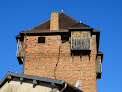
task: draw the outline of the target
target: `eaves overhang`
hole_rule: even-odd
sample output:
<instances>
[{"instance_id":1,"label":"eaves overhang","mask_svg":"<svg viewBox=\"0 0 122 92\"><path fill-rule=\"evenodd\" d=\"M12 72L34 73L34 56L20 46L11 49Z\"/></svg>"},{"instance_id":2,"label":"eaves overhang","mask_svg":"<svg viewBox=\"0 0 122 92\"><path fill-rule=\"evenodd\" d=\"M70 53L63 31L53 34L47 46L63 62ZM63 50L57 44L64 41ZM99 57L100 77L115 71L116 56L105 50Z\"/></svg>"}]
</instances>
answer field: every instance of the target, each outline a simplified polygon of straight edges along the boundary
<instances>
[{"instance_id":1,"label":"eaves overhang","mask_svg":"<svg viewBox=\"0 0 122 92\"><path fill-rule=\"evenodd\" d=\"M93 30L93 28L91 27L70 27L67 29L72 30Z\"/></svg>"},{"instance_id":2,"label":"eaves overhang","mask_svg":"<svg viewBox=\"0 0 122 92\"><path fill-rule=\"evenodd\" d=\"M101 56L101 64L103 60L103 55L105 55L101 52L99 50L97 56Z\"/></svg>"},{"instance_id":3,"label":"eaves overhang","mask_svg":"<svg viewBox=\"0 0 122 92\"><path fill-rule=\"evenodd\" d=\"M16 77L17 78L21 78L19 79L23 78L22 79L30 80L34 80L38 81L43 82L54 84L60 85L63 86L65 84L67 84L68 88L70 88L74 90L76 91L74 92L84 92L82 91L81 90L66 82L61 80L54 79L42 77L30 75L21 74L12 72L8 72L1 81L0 84L0 89L9 79L10 81L10 77L11 79Z\"/></svg>"}]
</instances>

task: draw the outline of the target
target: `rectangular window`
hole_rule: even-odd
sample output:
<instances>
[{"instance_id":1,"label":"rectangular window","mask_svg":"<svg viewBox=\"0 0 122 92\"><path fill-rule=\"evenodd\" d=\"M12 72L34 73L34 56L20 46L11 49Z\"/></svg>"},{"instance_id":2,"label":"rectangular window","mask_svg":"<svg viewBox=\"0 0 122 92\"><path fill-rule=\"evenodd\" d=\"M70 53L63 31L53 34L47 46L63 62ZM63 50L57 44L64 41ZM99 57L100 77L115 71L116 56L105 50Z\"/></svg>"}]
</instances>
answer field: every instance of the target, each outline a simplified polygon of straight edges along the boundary
<instances>
[{"instance_id":1,"label":"rectangular window","mask_svg":"<svg viewBox=\"0 0 122 92\"><path fill-rule=\"evenodd\" d=\"M45 37L39 37L38 39L38 43L45 43Z\"/></svg>"}]
</instances>

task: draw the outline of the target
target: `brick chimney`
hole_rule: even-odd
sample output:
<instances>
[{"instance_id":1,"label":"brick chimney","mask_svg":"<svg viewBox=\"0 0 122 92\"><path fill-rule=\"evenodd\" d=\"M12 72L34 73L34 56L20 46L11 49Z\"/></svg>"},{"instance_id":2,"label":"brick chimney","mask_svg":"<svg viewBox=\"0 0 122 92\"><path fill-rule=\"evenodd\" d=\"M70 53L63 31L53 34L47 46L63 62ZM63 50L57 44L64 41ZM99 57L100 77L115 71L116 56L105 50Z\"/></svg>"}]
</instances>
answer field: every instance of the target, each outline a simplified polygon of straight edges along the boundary
<instances>
[{"instance_id":1,"label":"brick chimney","mask_svg":"<svg viewBox=\"0 0 122 92\"><path fill-rule=\"evenodd\" d=\"M57 12L51 12L51 16L50 25L50 30L59 30L59 13Z\"/></svg>"}]
</instances>

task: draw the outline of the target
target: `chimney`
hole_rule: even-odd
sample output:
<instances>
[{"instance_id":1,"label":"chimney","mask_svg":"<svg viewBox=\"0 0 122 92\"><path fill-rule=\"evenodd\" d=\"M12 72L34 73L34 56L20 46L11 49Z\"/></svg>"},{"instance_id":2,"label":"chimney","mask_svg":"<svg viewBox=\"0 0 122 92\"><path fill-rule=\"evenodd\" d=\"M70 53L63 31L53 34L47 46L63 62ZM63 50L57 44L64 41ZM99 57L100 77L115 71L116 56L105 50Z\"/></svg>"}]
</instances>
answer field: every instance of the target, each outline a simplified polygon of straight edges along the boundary
<instances>
[{"instance_id":1,"label":"chimney","mask_svg":"<svg viewBox=\"0 0 122 92\"><path fill-rule=\"evenodd\" d=\"M51 16L50 25L50 30L59 30L59 13L57 12L51 12Z\"/></svg>"}]
</instances>

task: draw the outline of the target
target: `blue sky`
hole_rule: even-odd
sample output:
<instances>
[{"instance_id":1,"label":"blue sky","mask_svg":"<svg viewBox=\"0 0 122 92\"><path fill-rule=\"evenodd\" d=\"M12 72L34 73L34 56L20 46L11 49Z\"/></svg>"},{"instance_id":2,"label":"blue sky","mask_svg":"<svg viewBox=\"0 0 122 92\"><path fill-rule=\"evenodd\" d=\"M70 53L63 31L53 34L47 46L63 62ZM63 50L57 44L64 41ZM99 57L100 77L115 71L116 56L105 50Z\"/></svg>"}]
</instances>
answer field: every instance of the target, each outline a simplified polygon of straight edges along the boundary
<instances>
[{"instance_id":1,"label":"blue sky","mask_svg":"<svg viewBox=\"0 0 122 92\"><path fill-rule=\"evenodd\" d=\"M1 37L0 35L1 42L0 49L1 47L0 60L0 80L4 77L6 73L10 70L14 72L22 73L22 65L19 65L19 64L16 58L16 50L17 45L16 41L15 36L19 34L19 32L33 27L50 18L50 13L53 11L57 11L61 12L63 8L64 12L77 20L82 22L92 27L101 31L100 42L100 51L104 53L103 64L102 63L103 69L102 78L97 80L97 88L98 92L122 92L122 62L122 28L121 30L122 22L122 1L120 0L59 0L8 0L0 0L0 31Z\"/></svg>"}]
</instances>

